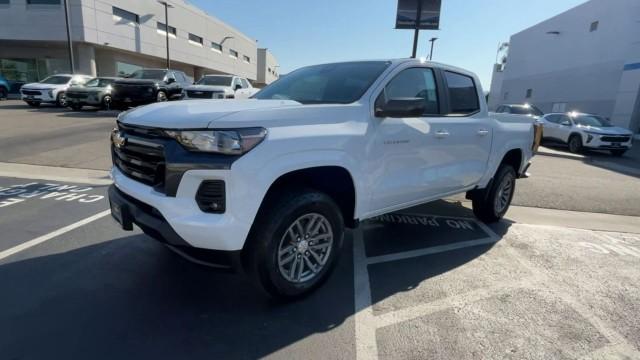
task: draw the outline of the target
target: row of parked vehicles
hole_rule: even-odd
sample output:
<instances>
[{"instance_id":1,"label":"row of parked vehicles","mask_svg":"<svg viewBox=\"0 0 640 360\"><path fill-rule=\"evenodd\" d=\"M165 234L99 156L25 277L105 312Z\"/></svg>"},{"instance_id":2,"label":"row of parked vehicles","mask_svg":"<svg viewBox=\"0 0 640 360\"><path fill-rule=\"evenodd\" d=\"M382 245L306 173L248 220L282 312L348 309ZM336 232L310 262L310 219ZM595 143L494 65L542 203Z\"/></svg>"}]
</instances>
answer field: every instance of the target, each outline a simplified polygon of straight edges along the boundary
<instances>
[{"instance_id":1,"label":"row of parked vehicles","mask_svg":"<svg viewBox=\"0 0 640 360\"><path fill-rule=\"evenodd\" d=\"M246 78L230 75L205 75L196 83L182 71L161 69L141 69L124 78L110 77L93 77L85 75L58 74L50 76L39 82L23 85L20 91L23 99L29 106L37 107L44 103L53 104L60 107L69 107L75 110L80 110L85 106L97 107L105 109L125 109L129 107L170 100L189 99L220 99L247 98L258 92Z\"/></svg>"},{"instance_id":2,"label":"row of parked vehicles","mask_svg":"<svg viewBox=\"0 0 640 360\"><path fill-rule=\"evenodd\" d=\"M524 115L530 117L543 128L543 140L550 143L566 145L571 153L579 153L586 149L608 151L615 156L622 156L632 147L633 134L630 130L612 125L609 120L599 115L576 112L562 113L551 113L545 114L539 109L533 105L527 104L505 104L498 107L494 115L500 117L508 117L514 115L520 116Z\"/></svg>"}]
</instances>

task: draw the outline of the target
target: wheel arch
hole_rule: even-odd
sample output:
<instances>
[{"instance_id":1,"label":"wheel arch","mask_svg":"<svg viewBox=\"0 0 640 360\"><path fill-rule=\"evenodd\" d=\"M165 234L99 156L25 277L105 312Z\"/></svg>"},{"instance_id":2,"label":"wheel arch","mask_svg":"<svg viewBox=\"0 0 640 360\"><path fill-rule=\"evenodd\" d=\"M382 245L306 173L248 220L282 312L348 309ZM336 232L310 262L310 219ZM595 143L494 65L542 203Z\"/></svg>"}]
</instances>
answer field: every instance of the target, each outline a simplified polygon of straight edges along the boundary
<instances>
[{"instance_id":1,"label":"wheel arch","mask_svg":"<svg viewBox=\"0 0 640 360\"><path fill-rule=\"evenodd\" d=\"M345 167L337 165L327 165L325 166L314 166L292 170L282 174L273 181L269 187L258 209L258 215L266 210L266 205L284 191L293 187L305 187L314 189L323 192L332 198L340 208L346 226L352 228L357 225L356 212L356 185L353 176Z\"/></svg>"}]
</instances>

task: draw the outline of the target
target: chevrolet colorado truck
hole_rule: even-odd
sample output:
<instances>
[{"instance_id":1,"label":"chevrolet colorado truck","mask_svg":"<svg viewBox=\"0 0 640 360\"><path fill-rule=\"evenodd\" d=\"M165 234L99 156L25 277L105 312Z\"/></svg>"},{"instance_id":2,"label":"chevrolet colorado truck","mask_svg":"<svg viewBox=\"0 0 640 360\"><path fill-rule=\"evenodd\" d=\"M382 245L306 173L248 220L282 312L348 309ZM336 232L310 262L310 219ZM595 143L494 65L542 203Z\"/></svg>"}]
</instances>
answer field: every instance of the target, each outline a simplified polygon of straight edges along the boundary
<instances>
[{"instance_id":1,"label":"chevrolet colorado truck","mask_svg":"<svg viewBox=\"0 0 640 360\"><path fill-rule=\"evenodd\" d=\"M210 100L155 104L122 113L111 135L113 164L111 175L115 183L108 189L112 215L126 231L136 226L182 256L197 263L240 270L249 274L266 293L275 297L295 297L315 289L327 278L338 258L346 228L353 228L364 220L464 192L472 200L474 213L484 222L496 222L506 213L514 194L516 178L524 177L535 147L533 122L528 119L503 123L489 116L478 78L470 72L450 66L413 59L366 61L326 64L302 68L263 89L251 99L226 101Z\"/></svg>"}]
</instances>

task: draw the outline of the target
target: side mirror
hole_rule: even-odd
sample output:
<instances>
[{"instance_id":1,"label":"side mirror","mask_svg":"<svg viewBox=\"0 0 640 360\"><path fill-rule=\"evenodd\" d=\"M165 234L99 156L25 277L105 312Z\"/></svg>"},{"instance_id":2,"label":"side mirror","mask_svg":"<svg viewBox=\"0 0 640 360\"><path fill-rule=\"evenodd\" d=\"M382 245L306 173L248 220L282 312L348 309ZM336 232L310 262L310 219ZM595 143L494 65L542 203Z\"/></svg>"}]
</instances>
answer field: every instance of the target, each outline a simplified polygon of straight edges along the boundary
<instances>
[{"instance_id":1,"label":"side mirror","mask_svg":"<svg viewBox=\"0 0 640 360\"><path fill-rule=\"evenodd\" d=\"M171 84L176 82L176 79L172 77L168 77L166 80L167 85L168 84Z\"/></svg>"},{"instance_id":2,"label":"side mirror","mask_svg":"<svg viewBox=\"0 0 640 360\"><path fill-rule=\"evenodd\" d=\"M242 89L242 86L240 84L236 84L234 88L235 91Z\"/></svg>"},{"instance_id":3,"label":"side mirror","mask_svg":"<svg viewBox=\"0 0 640 360\"><path fill-rule=\"evenodd\" d=\"M425 98L393 98L384 102L384 97L382 96L376 101L375 114L376 117L392 117L396 118L409 117L420 117L425 111Z\"/></svg>"}]
</instances>

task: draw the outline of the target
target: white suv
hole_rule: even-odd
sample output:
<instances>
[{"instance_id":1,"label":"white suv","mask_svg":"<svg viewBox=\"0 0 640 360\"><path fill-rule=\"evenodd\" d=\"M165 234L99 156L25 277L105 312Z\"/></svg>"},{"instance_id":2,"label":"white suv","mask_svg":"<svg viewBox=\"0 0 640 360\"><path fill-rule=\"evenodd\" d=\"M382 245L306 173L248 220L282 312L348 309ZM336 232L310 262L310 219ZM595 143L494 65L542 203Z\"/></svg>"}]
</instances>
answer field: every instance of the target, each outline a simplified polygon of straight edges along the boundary
<instances>
[{"instance_id":1,"label":"white suv","mask_svg":"<svg viewBox=\"0 0 640 360\"><path fill-rule=\"evenodd\" d=\"M229 75L205 75L195 84L184 89L184 99L245 99L250 97L259 91L259 89L255 89L247 79L241 77Z\"/></svg>"},{"instance_id":2,"label":"white suv","mask_svg":"<svg viewBox=\"0 0 640 360\"><path fill-rule=\"evenodd\" d=\"M605 150L610 151L613 156L622 156L627 150L631 148L633 135L631 131L624 128L612 126L608 121L601 116L581 113L572 112L570 113L555 113L547 114L537 120L543 127L543 136L545 140L555 141L568 145L570 151L574 153L580 152L584 148L596 150Z\"/></svg>"},{"instance_id":3,"label":"white suv","mask_svg":"<svg viewBox=\"0 0 640 360\"><path fill-rule=\"evenodd\" d=\"M198 263L246 270L267 293L276 296L296 296L316 288L329 274L340 252L345 227L356 227L360 221L466 191L476 215L485 222L496 222L506 213L514 193L516 178L525 176L534 147L534 126L528 117L503 123L489 116L480 83L475 75L462 69L411 59L387 61L365 61L310 66L294 72L261 90L253 99L230 101L186 101L148 105L122 114L112 134L113 184L108 191L113 216L125 230L132 230L134 224L181 255Z\"/></svg>"},{"instance_id":4,"label":"white suv","mask_svg":"<svg viewBox=\"0 0 640 360\"><path fill-rule=\"evenodd\" d=\"M29 106L36 107L43 103L50 103L60 107L66 107L67 103L65 94L68 88L72 85L82 85L94 77L85 75L57 74L48 77L37 83L29 83L22 86L20 90L22 98Z\"/></svg>"}]
</instances>

